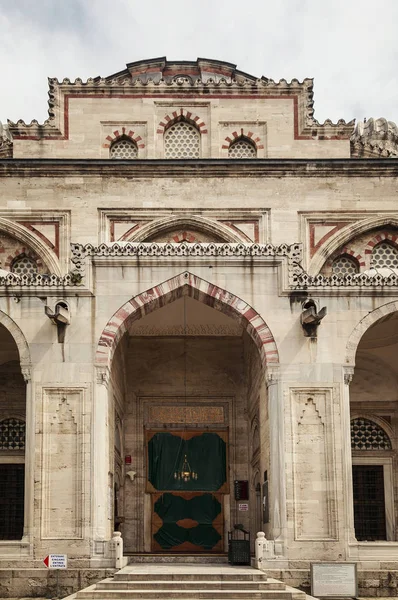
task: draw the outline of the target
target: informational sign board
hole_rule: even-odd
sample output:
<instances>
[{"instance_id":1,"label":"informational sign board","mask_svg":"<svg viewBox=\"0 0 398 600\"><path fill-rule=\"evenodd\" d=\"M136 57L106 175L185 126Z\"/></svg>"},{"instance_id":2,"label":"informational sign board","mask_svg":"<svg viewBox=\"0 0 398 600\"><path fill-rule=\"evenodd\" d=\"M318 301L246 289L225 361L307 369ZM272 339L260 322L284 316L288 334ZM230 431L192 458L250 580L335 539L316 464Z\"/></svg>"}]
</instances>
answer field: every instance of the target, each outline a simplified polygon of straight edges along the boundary
<instances>
[{"instance_id":1,"label":"informational sign board","mask_svg":"<svg viewBox=\"0 0 398 600\"><path fill-rule=\"evenodd\" d=\"M311 563L311 595L320 598L328 598L332 597L337 598L355 598L358 594L357 571L357 563Z\"/></svg>"},{"instance_id":2,"label":"informational sign board","mask_svg":"<svg viewBox=\"0 0 398 600\"><path fill-rule=\"evenodd\" d=\"M247 512L249 509L249 505L246 503L239 503L238 508L239 511L242 512Z\"/></svg>"},{"instance_id":3,"label":"informational sign board","mask_svg":"<svg viewBox=\"0 0 398 600\"><path fill-rule=\"evenodd\" d=\"M67 555L59 554L49 554L43 561L46 567L50 569L67 569Z\"/></svg>"}]
</instances>

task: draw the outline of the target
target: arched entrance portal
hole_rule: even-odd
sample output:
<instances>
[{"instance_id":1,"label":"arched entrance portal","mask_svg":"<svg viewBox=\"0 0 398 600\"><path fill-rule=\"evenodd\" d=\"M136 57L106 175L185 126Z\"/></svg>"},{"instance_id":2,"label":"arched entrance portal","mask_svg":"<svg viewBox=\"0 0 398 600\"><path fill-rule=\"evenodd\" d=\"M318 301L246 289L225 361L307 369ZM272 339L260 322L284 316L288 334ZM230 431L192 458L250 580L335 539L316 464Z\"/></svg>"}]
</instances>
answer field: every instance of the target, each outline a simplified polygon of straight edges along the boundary
<instances>
[{"instance_id":1,"label":"arched entrance portal","mask_svg":"<svg viewBox=\"0 0 398 600\"><path fill-rule=\"evenodd\" d=\"M110 368L109 399L109 416L115 436L110 439L112 458L110 472L119 514L115 515L115 526L122 530L127 552L224 552L226 548L225 532L237 524L251 530L253 537L260 522L267 532L271 525L262 521L261 503L257 496L262 484L260 473L270 472L270 439L268 427L268 407L264 371L267 363L278 364L278 354L272 335L262 318L246 302L223 290L188 273L183 274L135 297L116 313L103 332L97 353L97 364Z\"/></svg>"},{"instance_id":2,"label":"arched entrance portal","mask_svg":"<svg viewBox=\"0 0 398 600\"><path fill-rule=\"evenodd\" d=\"M353 334L352 341L357 343L356 347L354 377L350 386L350 403L354 522L355 537L359 541L397 541L396 527L398 507L396 485L398 474L397 467L396 444L398 433L398 311L395 303L390 303L368 315Z\"/></svg>"}]
</instances>

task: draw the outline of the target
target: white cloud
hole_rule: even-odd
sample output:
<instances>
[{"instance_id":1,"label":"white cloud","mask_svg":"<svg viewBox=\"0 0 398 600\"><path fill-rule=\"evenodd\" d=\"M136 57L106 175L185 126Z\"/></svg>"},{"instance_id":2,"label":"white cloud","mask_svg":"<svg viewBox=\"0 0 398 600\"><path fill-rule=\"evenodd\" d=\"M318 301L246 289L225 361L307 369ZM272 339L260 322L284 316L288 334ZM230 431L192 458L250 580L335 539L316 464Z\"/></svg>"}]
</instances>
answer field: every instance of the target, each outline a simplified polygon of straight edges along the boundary
<instances>
[{"instance_id":1,"label":"white cloud","mask_svg":"<svg viewBox=\"0 0 398 600\"><path fill-rule=\"evenodd\" d=\"M201 0L149 0L145 3L137 0L35 0L0 0L0 62L1 73L0 120L37 119L42 122L46 117L47 76L82 78L99 75L105 76L123 69L126 62L165 55L170 59L195 59L199 56L235 62L241 70L260 76L264 75L273 79L315 77L315 115L319 120L371 116L383 116L398 122L398 82L396 73L398 60L398 41L396 33L398 18L398 3L394 0L379 0L375 11L375 2L368 0Z\"/></svg>"}]
</instances>

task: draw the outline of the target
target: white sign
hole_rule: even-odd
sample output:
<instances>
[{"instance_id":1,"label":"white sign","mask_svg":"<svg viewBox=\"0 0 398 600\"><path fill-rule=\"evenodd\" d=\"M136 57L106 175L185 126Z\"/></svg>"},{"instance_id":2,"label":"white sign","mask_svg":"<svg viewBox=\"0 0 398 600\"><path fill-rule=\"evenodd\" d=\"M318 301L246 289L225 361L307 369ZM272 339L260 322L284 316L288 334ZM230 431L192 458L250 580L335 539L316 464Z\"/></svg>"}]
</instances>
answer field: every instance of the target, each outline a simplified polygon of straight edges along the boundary
<instances>
[{"instance_id":1,"label":"white sign","mask_svg":"<svg viewBox=\"0 0 398 600\"><path fill-rule=\"evenodd\" d=\"M322 598L333 597L355 598L358 594L357 581L357 567L356 563L311 563L311 595Z\"/></svg>"},{"instance_id":2,"label":"white sign","mask_svg":"<svg viewBox=\"0 0 398 600\"><path fill-rule=\"evenodd\" d=\"M238 510L241 512L245 512L249 510L249 505L246 503L240 503L238 506Z\"/></svg>"},{"instance_id":3,"label":"white sign","mask_svg":"<svg viewBox=\"0 0 398 600\"><path fill-rule=\"evenodd\" d=\"M67 569L67 555L59 554L49 554L43 561L46 566L50 569Z\"/></svg>"}]
</instances>

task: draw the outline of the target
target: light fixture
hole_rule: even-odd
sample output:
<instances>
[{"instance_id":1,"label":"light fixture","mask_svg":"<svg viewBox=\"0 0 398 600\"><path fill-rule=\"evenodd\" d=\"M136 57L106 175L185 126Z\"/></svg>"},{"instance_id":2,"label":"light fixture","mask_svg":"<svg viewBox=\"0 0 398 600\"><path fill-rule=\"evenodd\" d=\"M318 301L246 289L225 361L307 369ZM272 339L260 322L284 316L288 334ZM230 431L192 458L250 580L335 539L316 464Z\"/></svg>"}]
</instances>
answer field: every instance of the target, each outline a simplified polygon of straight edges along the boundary
<instances>
[{"instance_id":1,"label":"light fixture","mask_svg":"<svg viewBox=\"0 0 398 600\"><path fill-rule=\"evenodd\" d=\"M187 415L187 349L186 336L187 330L186 307L186 297L184 294L183 298L184 306L183 312L184 354L184 398L185 402L184 406L185 410L184 425L184 432L186 431ZM186 453L185 452L184 457L179 469L174 472L174 479L177 481L187 483L190 481L195 481L198 479L198 475L196 471L192 470Z\"/></svg>"},{"instance_id":2,"label":"light fixture","mask_svg":"<svg viewBox=\"0 0 398 600\"><path fill-rule=\"evenodd\" d=\"M197 481L198 477L197 473L191 469L190 465L187 458L187 456L185 453L183 462L180 470L174 473L174 479L183 481L186 483L191 480Z\"/></svg>"}]
</instances>

